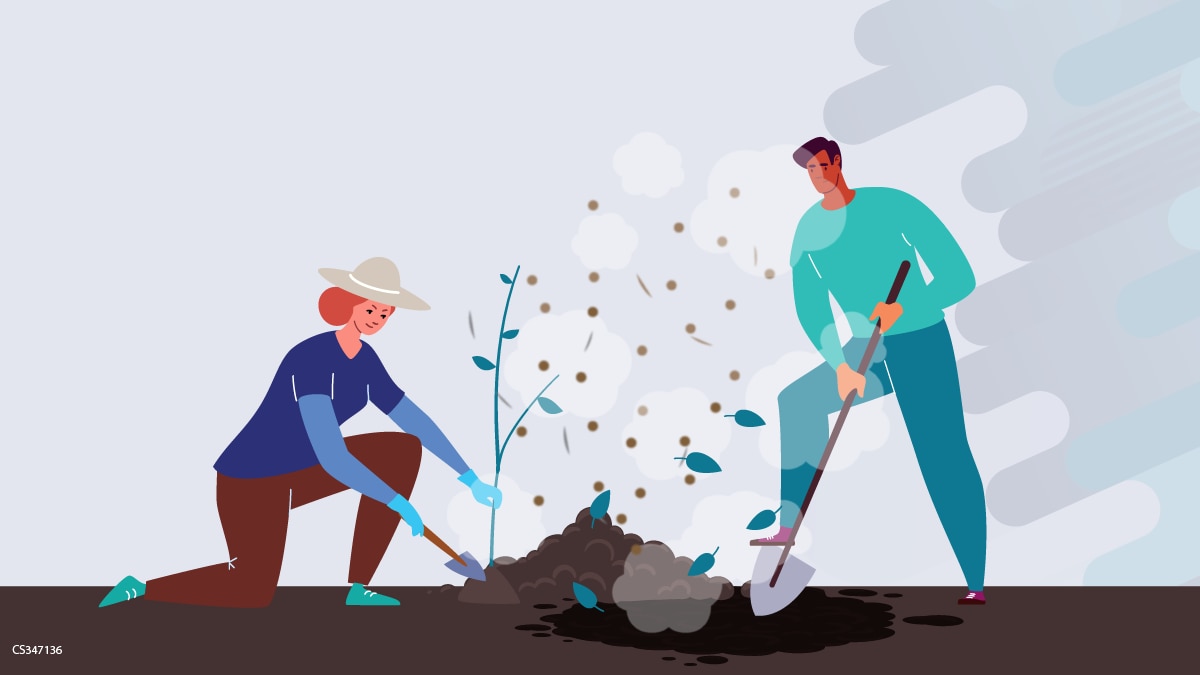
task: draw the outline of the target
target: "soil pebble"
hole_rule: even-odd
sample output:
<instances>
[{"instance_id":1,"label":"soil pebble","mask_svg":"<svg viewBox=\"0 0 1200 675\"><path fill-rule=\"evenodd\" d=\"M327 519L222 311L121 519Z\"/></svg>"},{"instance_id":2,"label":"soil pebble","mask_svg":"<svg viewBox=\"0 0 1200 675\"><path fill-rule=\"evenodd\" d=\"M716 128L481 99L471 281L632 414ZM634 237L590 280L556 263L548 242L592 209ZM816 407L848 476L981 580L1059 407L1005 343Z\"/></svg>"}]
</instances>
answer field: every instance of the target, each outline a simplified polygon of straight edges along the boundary
<instances>
[{"instance_id":1,"label":"soil pebble","mask_svg":"<svg viewBox=\"0 0 1200 675\"><path fill-rule=\"evenodd\" d=\"M896 598L903 597L903 594L899 593L886 593L882 596L888 598Z\"/></svg>"},{"instance_id":2,"label":"soil pebble","mask_svg":"<svg viewBox=\"0 0 1200 675\"><path fill-rule=\"evenodd\" d=\"M546 637L550 637L551 635L550 633L540 632L536 633L532 633L533 637L539 637L543 638Z\"/></svg>"},{"instance_id":3,"label":"soil pebble","mask_svg":"<svg viewBox=\"0 0 1200 675\"><path fill-rule=\"evenodd\" d=\"M849 588L851 589L844 589L838 592L842 595L848 596L863 597L875 596L878 592L867 589Z\"/></svg>"},{"instance_id":4,"label":"soil pebble","mask_svg":"<svg viewBox=\"0 0 1200 675\"><path fill-rule=\"evenodd\" d=\"M846 597L829 596L821 589L809 587L788 608L771 615L760 617L754 615L748 598L735 596L713 603L708 623L697 632L683 633L667 630L657 633L644 633L635 628L618 605L603 604L603 613L575 605L560 613L541 617L542 621L554 624L556 634L617 646L669 650L685 654L750 656L777 653L805 653L853 643L879 640L894 636L892 606Z\"/></svg>"},{"instance_id":5,"label":"soil pebble","mask_svg":"<svg viewBox=\"0 0 1200 675\"><path fill-rule=\"evenodd\" d=\"M726 657L715 655L705 655L697 658L698 663L711 664L721 664L729 662Z\"/></svg>"},{"instance_id":6,"label":"soil pebble","mask_svg":"<svg viewBox=\"0 0 1200 675\"><path fill-rule=\"evenodd\" d=\"M905 617L903 621L910 624L936 626L942 626L940 627L959 625L963 623L963 619L957 617L945 615L924 615L920 616Z\"/></svg>"},{"instance_id":7,"label":"soil pebble","mask_svg":"<svg viewBox=\"0 0 1200 675\"><path fill-rule=\"evenodd\" d=\"M539 624L523 624L515 627L516 630L529 631L545 631L550 629L550 626Z\"/></svg>"},{"instance_id":8,"label":"soil pebble","mask_svg":"<svg viewBox=\"0 0 1200 675\"><path fill-rule=\"evenodd\" d=\"M554 604L544 603L540 603L533 606L536 609L555 609L558 607Z\"/></svg>"}]
</instances>

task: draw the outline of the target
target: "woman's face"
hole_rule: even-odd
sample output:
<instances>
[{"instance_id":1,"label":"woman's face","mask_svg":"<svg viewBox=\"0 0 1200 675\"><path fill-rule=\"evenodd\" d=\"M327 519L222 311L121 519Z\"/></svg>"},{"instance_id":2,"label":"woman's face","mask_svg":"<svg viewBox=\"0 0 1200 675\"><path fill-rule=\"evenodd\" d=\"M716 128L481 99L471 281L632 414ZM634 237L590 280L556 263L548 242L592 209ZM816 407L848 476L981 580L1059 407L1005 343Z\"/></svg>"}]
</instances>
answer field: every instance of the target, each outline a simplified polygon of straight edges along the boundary
<instances>
[{"instance_id":1,"label":"woman's face","mask_svg":"<svg viewBox=\"0 0 1200 675\"><path fill-rule=\"evenodd\" d=\"M386 323L393 311L394 307L371 300L368 300L354 307L349 323L363 335L372 335L378 332Z\"/></svg>"}]
</instances>

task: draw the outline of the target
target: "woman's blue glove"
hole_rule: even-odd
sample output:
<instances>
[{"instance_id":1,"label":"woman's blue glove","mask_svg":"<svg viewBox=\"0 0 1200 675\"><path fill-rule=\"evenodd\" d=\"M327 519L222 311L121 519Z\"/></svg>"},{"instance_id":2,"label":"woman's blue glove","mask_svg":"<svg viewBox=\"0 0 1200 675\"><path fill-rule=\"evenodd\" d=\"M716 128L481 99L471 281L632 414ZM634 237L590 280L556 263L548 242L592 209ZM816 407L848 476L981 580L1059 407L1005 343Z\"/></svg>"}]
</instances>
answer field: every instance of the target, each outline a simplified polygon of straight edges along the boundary
<instances>
[{"instance_id":1,"label":"woman's blue glove","mask_svg":"<svg viewBox=\"0 0 1200 675\"><path fill-rule=\"evenodd\" d=\"M473 470L469 470L461 475L458 480L469 486L476 501L486 506L490 506L497 510L500 507L502 499L502 494L500 490L479 480Z\"/></svg>"},{"instance_id":2,"label":"woman's blue glove","mask_svg":"<svg viewBox=\"0 0 1200 675\"><path fill-rule=\"evenodd\" d=\"M387 506L393 510L399 513L403 520L408 523L412 531L412 536L423 536L424 527L421 517L413 506L403 495L397 494L395 498L388 502Z\"/></svg>"}]
</instances>

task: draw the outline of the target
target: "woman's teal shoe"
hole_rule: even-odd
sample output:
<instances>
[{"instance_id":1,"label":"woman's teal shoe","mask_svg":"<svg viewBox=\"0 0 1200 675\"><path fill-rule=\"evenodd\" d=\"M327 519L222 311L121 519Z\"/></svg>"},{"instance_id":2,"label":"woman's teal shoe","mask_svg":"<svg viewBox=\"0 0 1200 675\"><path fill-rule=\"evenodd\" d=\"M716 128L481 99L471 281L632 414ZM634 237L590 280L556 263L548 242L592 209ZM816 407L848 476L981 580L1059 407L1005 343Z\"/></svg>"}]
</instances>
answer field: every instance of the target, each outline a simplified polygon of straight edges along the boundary
<instances>
[{"instance_id":1,"label":"woman's teal shoe","mask_svg":"<svg viewBox=\"0 0 1200 675\"><path fill-rule=\"evenodd\" d=\"M401 603L396 599L368 590L360 583L354 583L348 593L346 600L346 606L399 606Z\"/></svg>"},{"instance_id":2,"label":"woman's teal shoe","mask_svg":"<svg viewBox=\"0 0 1200 675\"><path fill-rule=\"evenodd\" d=\"M103 607L137 598L145 595L146 585L135 578L131 576L127 576L116 585L105 597L98 606Z\"/></svg>"}]
</instances>

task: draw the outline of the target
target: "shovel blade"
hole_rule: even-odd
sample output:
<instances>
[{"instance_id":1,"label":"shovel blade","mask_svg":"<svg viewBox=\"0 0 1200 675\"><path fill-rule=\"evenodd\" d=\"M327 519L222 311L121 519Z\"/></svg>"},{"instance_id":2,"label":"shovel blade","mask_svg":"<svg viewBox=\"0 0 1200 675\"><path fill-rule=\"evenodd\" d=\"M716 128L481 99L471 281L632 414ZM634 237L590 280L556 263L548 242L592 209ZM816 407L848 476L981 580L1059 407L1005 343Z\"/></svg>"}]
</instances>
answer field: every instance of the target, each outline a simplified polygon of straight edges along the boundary
<instances>
[{"instance_id":1,"label":"shovel blade","mask_svg":"<svg viewBox=\"0 0 1200 675\"><path fill-rule=\"evenodd\" d=\"M452 571L465 577L482 581L486 581L486 576L482 567L476 559L468 552L464 552L459 555L464 560L466 564L461 564L457 561L452 559L444 565Z\"/></svg>"},{"instance_id":2,"label":"shovel blade","mask_svg":"<svg viewBox=\"0 0 1200 675\"><path fill-rule=\"evenodd\" d=\"M772 547L764 547L759 553L751 583L750 596L753 613L757 616L769 615L780 611L792 603L805 589L815 574L814 568L793 555L787 556L774 586L769 585L780 562L780 550Z\"/></svg>"}]
</instances>

